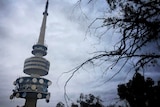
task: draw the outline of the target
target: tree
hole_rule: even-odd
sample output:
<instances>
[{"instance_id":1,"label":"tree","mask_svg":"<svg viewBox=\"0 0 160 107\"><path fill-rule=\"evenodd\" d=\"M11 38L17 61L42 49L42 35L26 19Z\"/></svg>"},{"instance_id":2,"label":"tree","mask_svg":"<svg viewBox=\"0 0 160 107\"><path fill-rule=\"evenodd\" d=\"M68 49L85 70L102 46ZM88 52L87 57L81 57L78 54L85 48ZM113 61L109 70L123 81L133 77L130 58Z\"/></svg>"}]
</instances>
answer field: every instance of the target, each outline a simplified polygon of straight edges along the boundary
<instances>
[{"instance_id":1,"label":"tree","mask_svg":"<svg viewBox=\"0 0 160 107\"><path fill-rule=\"evenodd\" d=\"M71 75L68 79L65 85L66 86L69 81L79 69L83 68L83 66L89 63L94 65L98 62L103 63L105 63L109 61L112 61L111 65L107 66L106 70L111 69L117 65L120 64L121 66L118 71L116 71L112 77L107 80L108 81L117 75L124 68L125 68L127 63L131 63L133 67L133 71L137 72L138 71L146 70L148 66L156 66L157 63L159 63L160 53L159 54L160 46L160 13L160 1L158 0L106 0L107 5L106 6L110 10L105 10L107 14L107 15L103 17L97 18L89 25L89 30L95 22L99 21L103 22L99 24L102 26L96 28L95 31L104 29L103 30L105 31L98 35L100 38L107 35L106 31L110 29L114 30L119 33L117 37L120 41L117 41L112 49L113 50L106 51L108 50L103 50L96 52L95 51L95 55L84 62L80 65L76 67L73 70L69 71L73 73ZM88 3L94 2L96 0L88 0ZM78 4L79 3L85 1L83 0L79 0ZM114 15L113 13L117 13L119 15Z\"/></svg>"},{"instance_id":2,"label":"tree","mask_svg":"<svg viewBox=\"0 0 160 107\"><path fill-rule=\"evenodd\" d=\"M71 107L78 107L78 105L73 103L72 102Z\"/></svg>"},{"instance_id":3,"label":"tree","mask_svg":"<svg viewBox=\"0 0 160 107\"><path fill-rule=\"evenodd\" d=\"M106 31L109 29L115 30L119 32L119 36L120 40L114 45L113 50L104 50L96 52L94 56L84 62L80 65L71 70L72 74L71 77L75 74L75 72L84 66L84 65L89 63L94 64L98 61L101 63L104 63L108 61L112 60L112 64L107 67L112 69L114 67L118 64L121 63L121 68L117 71L113 77L119 73L125 66L129 62L133 64L134 70L136 72L142 69L152 65L154 66L159 62L158 60L160 57L160 52L159 54L160 46L160 15L159 17L160 11L160 1L158 0L105 0L108 4L109 8L110 11L108 11L107 16L105 16L101 18L96 18L93 22L89 27L94 23L99 20L102 20L101 27L96 28L96 30L98 29L102 29ZM112 13L113 13L116 12L120 14L120 15L113 16ZM99 35L102 36L107 36L106 32ZM93 0L88 0L89 3L95 1ZM79 2L83 2L83 0L79 0ZM69 80L72 78L67 79Z\"/></svg>"},{"instance_id":4,"label":"tree","mask_svg":"<svg viewBox=\"0 0 160 107\"><path fill-rule=\"evenodd\" d=\"M58 102L60 103L57 103L56 107L65 107L65 106L62 102Z\"/></svg>"},{"instance_id":5,"label":"tree","mask_svg":"<svg viewBox=\"0 0 160 107\"><path fill-rule=\"evenodd\" d=\"M119 94L120 99L124 100L125 99L128 101L131 107L156 107L160 106L160 101L159 103L160 99L160 80L156 86L154 82L149 76L146 80L143 78L145 77L138 73L135 73L135 74L132 79L133 80L131 80L127 83L123 84L119 84L118 87L118 96Z\"/></svg>"},{"instance_id":6,"label":"tree","mask_svg":"<svg viewBox=\"0 0 160 107\"><path fill-rule=\"evenodd\" d=\"M101 105L102 100L98 97L96 97L92 94L85 95L81 93L79 99L77 101L80 105L80 107L103 107L102 103Z\"/></svg>"}]
</instances>

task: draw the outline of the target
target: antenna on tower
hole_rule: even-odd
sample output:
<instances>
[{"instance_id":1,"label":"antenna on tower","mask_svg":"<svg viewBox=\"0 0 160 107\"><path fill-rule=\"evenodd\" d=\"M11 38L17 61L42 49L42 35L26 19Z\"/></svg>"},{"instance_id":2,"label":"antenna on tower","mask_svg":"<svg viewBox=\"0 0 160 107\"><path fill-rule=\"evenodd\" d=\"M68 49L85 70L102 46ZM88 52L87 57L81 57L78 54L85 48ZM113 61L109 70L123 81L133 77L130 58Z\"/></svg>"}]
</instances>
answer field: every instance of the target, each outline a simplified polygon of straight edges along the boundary
<instances>
[{"instance_id":1,"label":"antenna on tower","mask_svg":"<svg viewBox=\"0 0 160 107\"><path fill-rule=\"evenodd\" d=\"M47 0L45 10L43 13L43 15L46 14L48 15L48 8L49 0Z\"/></svg>"},{"instance_id":2,"label":"antenna on tower","mask_svg":"<svg viewBox=\"0 0 160 107\"><path fill-rule=\"evenodd\" d=\"M39 39L38 40L38 44L44 45L45 34L46 26L47 18L48 14L47 10L48 11L49 0L47 0L45 8L45 11L43 13L43 19L40 31Z\"/></svg>"}]
</instances>

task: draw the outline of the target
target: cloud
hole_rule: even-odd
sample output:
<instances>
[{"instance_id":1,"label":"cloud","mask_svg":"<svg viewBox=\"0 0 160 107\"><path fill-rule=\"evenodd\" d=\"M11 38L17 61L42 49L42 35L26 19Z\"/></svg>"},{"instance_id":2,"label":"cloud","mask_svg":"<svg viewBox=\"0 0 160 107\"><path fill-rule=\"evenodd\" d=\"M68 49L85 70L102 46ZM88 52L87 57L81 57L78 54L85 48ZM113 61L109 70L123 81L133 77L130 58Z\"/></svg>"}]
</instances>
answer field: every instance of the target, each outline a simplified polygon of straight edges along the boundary
<instances>
[{"instance_id":1,"label":"cloud","mask_svg":"<svg viewBox=\"0 0 160 107\"><path fill-rule=\"evenodd\" d=\"M80 8L74 8L75 6L76 0L56 0L52 1L50 0L49 9L49 14L47 22L46 37L46 43L48 46L48 54L45 58L50 61L50 70L48 75L44 77L52 81L53 84L49 87L49 92L51 92L51 100L48 104L43 100L38 100L38 107L43 107L45 106L52 107L60 101L64 101L64 85L70 74L66 74L60 77L61 74L70 70L77 66L94 54L90 54L97 50L101 50L105 48L110 49L111 45L116 42L114 41L117 36L112 36L108 41L105 37L103 40L107 40L107 42L102 42L97 45L97 38L85 36L86 30L90 22L92 22L94 18L98 16L103 16L100 13L87 5L81 5L84 6L83 11L80 10ZM26 1L18 0L15 1L11 0L0 0L0 10L2 14L0 14L0 54L0 77L1 85L0 89L1 93L0 100L0 105L5 107L9 107L19 105L24 105L24 99L13 99L13 101L8 100L10 95L15 87L12 83L20 76L28 76L23 73L23 65L25 59L31 57L32 46L36 43L39 35L40 28L42 21L42 14L44 10L44 0L24 0ZM115 72L108 72L103 75L103 70L106 65L101 68L94 68L90 63L82 69L76 73L76 74L69 83L67 87L67 90L69 97L76 101L80 93L91 93L102 96L102 98L107 99L116 97L116 86L124 77L125 72L121 72L116 78L102 86L98 85L105 82L103 81L107 79ZM98 5L93 4L99 9L99 11L103 9L99 2ZM88 15L89 20L84 16L83 12ZM108 35L112 35L114 32L108 32ZM121 65L118 65L113 71L117 69Z\"/></svg>"},{"instance_id":2,"label":"cloud","mask_svg":"<svg viewBox=\"0 0 160 107\"><path fill-rule=\"evenodd\" d=\"M0 17L0 36L1 53L0 51L1 58L0 67L1 67L0 72L1 70L0 76L3 78L0 78L1 83L2 87L0 89L1 92L3 92L0 97L0 102L1 106L7 106L5 107L20 105L24 105L24 99L15 99L12 101L9 100L9 97L12 93L12 89L14 89L13 81L17 78L21 76L28 76L23 73L23 65L25 59L32 56L31 54L32 46L36 42L39 35L39 32L42 20L42 13L44 10L44 2L40 1L34 1L30 0L22 1L20 0L12 2L13 1L9 0L0 2L4 4L1 10L3 10L3 14ZM51 102L47 105L44 100L38 102L38 106L41 107L46 105L49 107L51 107L60 101L64 101L63 96L63 86L67 78L66 76L60 79L60 81L57 85L57 80L61 73L68 71L82 62L89 56L88 53L91 47L87 41L84 41L84 31L82 30L78 20L71 20L71 14L70 14L73 4L72 2L63 1L64 3L58 2L60 1L50 2L49 9L49 14L47 23L46 36L46 42L49 48L48 53L46 57L51 63L50 72L49 70L49 75L44 78L50 79L53 83L51 87L48 88L51 93ZM69 92L71 96L77 93L80 93L80 90L76 92L74 87L69 87ZM76 83L72 82L72 86L76 86Z\"/></svg>"}]
</instances>

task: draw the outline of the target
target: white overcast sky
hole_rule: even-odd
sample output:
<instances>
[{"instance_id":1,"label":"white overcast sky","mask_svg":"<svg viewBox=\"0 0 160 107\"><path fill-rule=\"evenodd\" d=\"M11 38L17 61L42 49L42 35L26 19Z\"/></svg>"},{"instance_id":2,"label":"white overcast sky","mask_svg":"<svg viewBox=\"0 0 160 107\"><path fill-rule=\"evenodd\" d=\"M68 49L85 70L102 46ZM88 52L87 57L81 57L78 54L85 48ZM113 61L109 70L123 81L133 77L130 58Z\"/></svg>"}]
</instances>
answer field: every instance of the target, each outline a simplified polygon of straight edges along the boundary
<instances>
[{"instance_id":1,"label":"white overcast sky","mask_svg":"<svg viewBox=\"0 0 160 107\"><path fill-rule=\"evenodd\" d=\"M88 25L97 17L103 16L103 9L106 8L105 0L99 0L99 2L94 3L89 6L88 4L81 4L82 7L79 7L76 3L77 0L49 0L49 14L47 22L46 37L45 41L48 46L48 54L45 58L50 61L50 70L48 75L44 77L52 81L52 84L49 88L49 92L51 92L51 98L49 103L46 103L45 100L38 100L38 107L53 107L60 101L64 102L64 84L68 78L69 74L65 74L61 76L62 73L70 70L77 66L87 59L91 57L94 51L106 48L110 49L110 48L114 42L114 37L110 37L107 41L106 38L99 44L98 39L94 37L89 35L85 36ZM12 89L14 89L13 81L22 76L28 76L23 73L23 65L25 59L31 57L32 46L36 43L38 38L42 21L42 14L44 10L45 6L46 0L0 0L0 60L0 93L1 91L0 100L0 107L16 107L16 105L24 105L24 99L16 99L10 100L9 97L12 93ZM77 72L73 78L69 83L67 87L68 96L74 101L78 98L80 93L88 94L91 93L100 97L109 104L114 102L113 98L117 98L117 94L116 90L117 84L125 82L126 74L122 72L114 79L108 83L100 86L103 82L102 76L103 72L102 68L94 68L90 66L92 65L87 65L84 69ZM113 36L113 32L108 32L108 36ZM109 79L110 72L104 77ZM88 17L86 19L85 13Z\"/></svg>"}]
</instances>

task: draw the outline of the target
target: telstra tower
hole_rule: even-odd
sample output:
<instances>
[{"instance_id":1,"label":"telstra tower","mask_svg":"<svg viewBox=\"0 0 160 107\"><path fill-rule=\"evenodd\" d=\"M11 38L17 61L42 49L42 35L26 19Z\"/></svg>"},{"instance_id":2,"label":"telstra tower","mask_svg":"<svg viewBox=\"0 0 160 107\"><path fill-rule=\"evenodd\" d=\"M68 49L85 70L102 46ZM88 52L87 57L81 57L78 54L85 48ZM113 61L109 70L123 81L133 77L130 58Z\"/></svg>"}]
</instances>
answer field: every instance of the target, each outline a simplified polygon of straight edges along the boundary
<instances>
[{"instance_id":1,"label":"telstra tower","mask_svg":"<svg viewBox=\"0 0 160 107\"><path fill-rule=\"evenodd\" d=\"M40 32L39 38L37 44L33 45L33 47L32 54L35 55L31 57L26 59L24 63L24 69L23 71L24 73L29 75L29 76L17 78L15 82L14 81L15 89L14 88L13 93L10 97L10 99L13 99L14 97L19 98L23 98L26 100L25 103L24 107L36 107L37 100L40 99L46 99L46 102L49 102L50 96L50 94L47 89L50 84L51 86L51 81L50 81L47 79L41 77L44 76L48 74L50 64L48 60L46 60L43 56L47 55L47 47L44 43L45 35L46 24L48 13L48 4L49 4L48 0L47 0L45 8L45 10L43 13L43 19Z\"/></svg>"}]
</instances>

